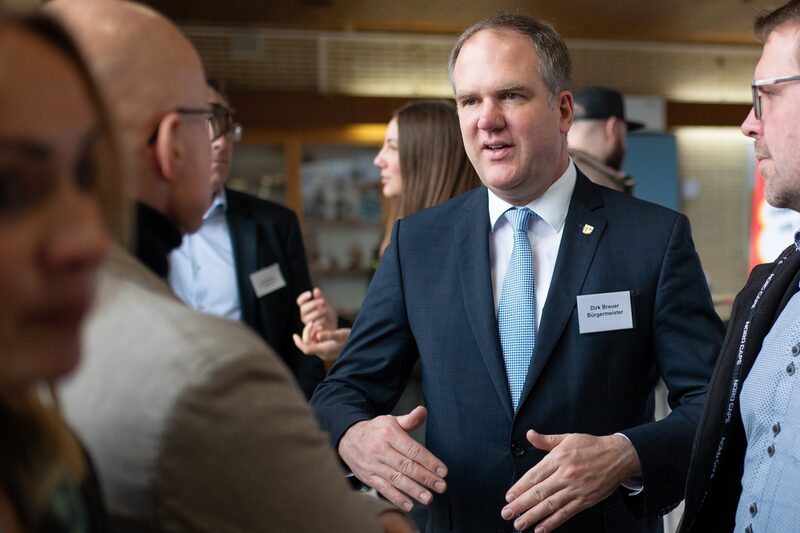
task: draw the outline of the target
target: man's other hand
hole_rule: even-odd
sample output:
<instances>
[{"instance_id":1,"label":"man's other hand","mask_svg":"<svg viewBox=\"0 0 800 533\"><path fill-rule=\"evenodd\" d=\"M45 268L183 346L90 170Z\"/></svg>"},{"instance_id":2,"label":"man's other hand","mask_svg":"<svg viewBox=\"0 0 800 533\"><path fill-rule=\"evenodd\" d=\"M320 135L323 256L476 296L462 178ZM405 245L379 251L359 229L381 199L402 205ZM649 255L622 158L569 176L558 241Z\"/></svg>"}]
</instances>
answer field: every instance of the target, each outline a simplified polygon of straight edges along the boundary
<instances>
[{"instance_id":1,"label":"man's other hand","mask_svg":"<svg viewBox=\"0 0 800 533\"><path fill-rule=\"evenodd\" d=\"M447 487L445 480L447 469L443 462L410 437L407 432L419 426L425 421L427 414L425 407L418 406L408 414L396 417L388 415L356 423L345 432L338 445L339 454L357 478L377 491L400 508L410 511L413 506L412 499L428 505L433 499L432 491L443 494Z\"/></svg>"}]
</instances>

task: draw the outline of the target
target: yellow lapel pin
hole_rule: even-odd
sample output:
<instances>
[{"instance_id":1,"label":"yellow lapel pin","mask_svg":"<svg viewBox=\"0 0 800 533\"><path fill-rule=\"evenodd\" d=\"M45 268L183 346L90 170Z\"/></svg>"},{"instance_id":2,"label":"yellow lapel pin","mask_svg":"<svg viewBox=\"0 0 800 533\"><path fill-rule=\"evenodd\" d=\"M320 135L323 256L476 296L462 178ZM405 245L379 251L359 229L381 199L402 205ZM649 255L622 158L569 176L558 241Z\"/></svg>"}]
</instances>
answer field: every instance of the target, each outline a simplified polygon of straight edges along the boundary
<instances>
[{"instance_id":1,"label":"yellow lapel pin","mask_svg":"<svg viewBox=\"0 0 800 533\"><path fill-rule=\"evenodd\" d=\"M589 235L593 232L594 228L594 227L588 224L585 224L582 229L582 233L585 235Z\"/></svg>"}]
</instances>

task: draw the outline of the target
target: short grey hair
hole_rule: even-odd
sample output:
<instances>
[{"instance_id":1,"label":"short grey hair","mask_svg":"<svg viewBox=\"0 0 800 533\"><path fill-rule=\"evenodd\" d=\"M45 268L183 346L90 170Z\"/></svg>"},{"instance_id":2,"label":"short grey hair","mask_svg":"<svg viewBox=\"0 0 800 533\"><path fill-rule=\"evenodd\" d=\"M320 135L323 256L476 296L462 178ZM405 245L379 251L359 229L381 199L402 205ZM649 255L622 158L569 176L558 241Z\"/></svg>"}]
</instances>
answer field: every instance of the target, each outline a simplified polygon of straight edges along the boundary
<instances>
[{"instance_id":1,"label":"short grey hair","mask_svg":"<svg viewBox=\"0 0 800 533\"><path fill-rule=\"evenodd\" d=\"M562 91L571 89L572 81L572 65L570 55L564 40L551 24L526 15L504 11L500 11L492 17L483 20L471 26L460 35L451 52L448 63L448 76L452 87L455 88L454 83L453 73L456 62L463 45L473 36L482 30L513 31L530 38L538 57L538 69L547 90L551 104L555 103L557 94Z\"/></svg>"}]
</instances>

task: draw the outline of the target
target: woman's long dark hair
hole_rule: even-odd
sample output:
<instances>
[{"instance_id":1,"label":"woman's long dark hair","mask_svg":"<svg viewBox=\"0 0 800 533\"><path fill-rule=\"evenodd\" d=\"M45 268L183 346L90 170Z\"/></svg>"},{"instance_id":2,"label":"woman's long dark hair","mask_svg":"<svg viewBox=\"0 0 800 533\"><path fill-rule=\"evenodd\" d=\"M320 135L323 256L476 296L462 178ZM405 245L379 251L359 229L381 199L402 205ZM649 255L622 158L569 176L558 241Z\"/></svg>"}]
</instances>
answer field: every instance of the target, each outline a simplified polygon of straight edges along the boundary
<instances>
[{"instance_id":1,"label":"woman's long dark hair","mask_svg":"<svg viewBox=\"0 0 800 533\"><path fill-rule=\"evenodd\" d=\"M398 219L420 210L440 204L480 185L480 180L465 152L455 105L445 100L424 100L406 104L393 115L397 119L400 168L402 179L402 192L391 204L382 250L388 245L393 223Z\"/></svg>"}]
</instances>

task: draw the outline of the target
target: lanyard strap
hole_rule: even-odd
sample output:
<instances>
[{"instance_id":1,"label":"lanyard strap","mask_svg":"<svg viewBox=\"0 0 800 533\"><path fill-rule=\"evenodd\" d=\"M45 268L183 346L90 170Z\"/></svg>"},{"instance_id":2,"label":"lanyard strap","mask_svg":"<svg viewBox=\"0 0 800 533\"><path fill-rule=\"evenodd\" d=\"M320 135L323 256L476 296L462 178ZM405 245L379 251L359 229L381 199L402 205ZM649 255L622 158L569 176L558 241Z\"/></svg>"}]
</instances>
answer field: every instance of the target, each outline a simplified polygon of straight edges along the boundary
<instances>
[{"instance_id":1,"label":"lanyard strap","mask_svg":"<svg viewBox=\"0 0 800 533\"><path fill-rule=\"evenodd\" d=\"M747 318L744 324L737 352L737 356L729 388L728 401L722 430L715 455L710 476L712 481L717 472L726 441L726 434L732 421L737 399L740 391L743 368L744 353L750 330L751 323L762 297L774 278L779 268L797 249L793 248L790 252L783 256L774 266L752 302Z\"/></svg>"}]
</instances>

